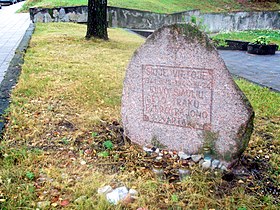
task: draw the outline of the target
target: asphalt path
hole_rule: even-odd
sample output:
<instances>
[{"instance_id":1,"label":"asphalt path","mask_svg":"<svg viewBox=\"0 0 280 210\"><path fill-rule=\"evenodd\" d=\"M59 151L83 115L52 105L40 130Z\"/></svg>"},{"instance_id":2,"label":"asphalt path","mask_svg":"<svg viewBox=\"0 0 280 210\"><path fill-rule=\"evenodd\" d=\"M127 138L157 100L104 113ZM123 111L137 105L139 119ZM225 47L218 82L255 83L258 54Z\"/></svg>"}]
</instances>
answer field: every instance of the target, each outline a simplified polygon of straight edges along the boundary
<instances>
[{"instance_id":1,"label":"asphalt path","mask_svg":"<svg viewBox=\"0 0 280 210\"><path fill-rule=\"evenodd\" d=\"M277 51L275 55L259 55L249 54L245 51L237 51L223 50L219 50L219 53L225 62L227 67L232 74L241 77L258 84L262 86L265 86L277 91L280 91L280 51Z\"/></svg>"}]
</instances>

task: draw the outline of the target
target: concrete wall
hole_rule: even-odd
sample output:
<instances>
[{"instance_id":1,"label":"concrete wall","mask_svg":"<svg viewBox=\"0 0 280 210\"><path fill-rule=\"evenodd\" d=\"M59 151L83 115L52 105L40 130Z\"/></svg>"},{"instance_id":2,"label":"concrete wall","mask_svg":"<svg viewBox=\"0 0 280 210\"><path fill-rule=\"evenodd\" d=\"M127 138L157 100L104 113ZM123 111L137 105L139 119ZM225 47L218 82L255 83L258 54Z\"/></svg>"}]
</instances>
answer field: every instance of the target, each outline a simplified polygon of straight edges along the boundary
<instances>
[{"instance_id":1,"label":"concrete wall","mask_svg":"<svg viewBox=\"0 0 280 210\"><path fill-rule=\"evenodd\" d=\"M189 17L193 15L198 15L201 13L197 10L193 10L180 13L168 14L153 13L151 12L136 10L127 9L114 7L108 7L108 18L109 26L116 27L135 29L150 29L154 30L164 25L178 22L182 22L184 20L184 16Z\"/></svg>"},{"instance_id":2,"label":"concrete wall","mask_svg":"<svg viewBox=\"0 0 280 210\"><path fill-rule=\"evenodd\" d=\"M229 31L243 30L254 29L279 29L280 27L280 12L276 11L272 11L270 12L242 12L215 14L216 13L202 14L199 16L203 19L203 24L205 24L210 32Z\"/></svg>"},{"instance_id":3,"label":"concrete wall","mask_svg":"<svg viewBox=\"0 0 280 210\"><path fill-rule=\"evenodd\" d=\"M170 14L161 14L144 11L127 9L114 7L108 7L108 23L110 27L117 27L135 29L149 29L154 30L162 26L162 25L176 23L185 21L189 22L192 16L196 16L201 23L209 32L214 32L238 30L259 29L280 29L280 11L262 12L246 12L224 13L214 13L204 14L197 10L183 12ZM66 7L49 9L47 8L30 8L30 17L33 22L74 22L83 23L87 22L87 13L88 11L87 6L78 6L76 7Z\"/></svg>"}]
</instances>

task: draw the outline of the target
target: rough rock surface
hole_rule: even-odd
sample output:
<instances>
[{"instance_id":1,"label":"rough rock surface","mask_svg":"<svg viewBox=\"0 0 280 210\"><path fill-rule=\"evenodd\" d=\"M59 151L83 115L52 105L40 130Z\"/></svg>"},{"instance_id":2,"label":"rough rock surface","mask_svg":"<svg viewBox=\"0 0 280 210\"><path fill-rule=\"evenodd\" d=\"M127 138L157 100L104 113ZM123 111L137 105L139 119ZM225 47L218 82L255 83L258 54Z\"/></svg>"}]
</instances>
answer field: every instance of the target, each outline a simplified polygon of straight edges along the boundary
<instances>
[{"instance_id":1,"label":"rough rock surface","mask_svg":"<svg viewBox=\"0 0 280 210\"><path fill-rule=\"evenodd\" d=\"M240 155L245 149L252 133L254 112L248 100L236 85L219 54L206 35L190 24L178 24L163 27L154 32L134 54L127 69L124 85L122 100L122 119L125 133L132 141L142 145L151 144L157 147L163 147L180 151L184 150L189 154L203 154L203 148L209 148L213 158L221 160L228 167L237 160Z\"/></svg>"}]
</instances>

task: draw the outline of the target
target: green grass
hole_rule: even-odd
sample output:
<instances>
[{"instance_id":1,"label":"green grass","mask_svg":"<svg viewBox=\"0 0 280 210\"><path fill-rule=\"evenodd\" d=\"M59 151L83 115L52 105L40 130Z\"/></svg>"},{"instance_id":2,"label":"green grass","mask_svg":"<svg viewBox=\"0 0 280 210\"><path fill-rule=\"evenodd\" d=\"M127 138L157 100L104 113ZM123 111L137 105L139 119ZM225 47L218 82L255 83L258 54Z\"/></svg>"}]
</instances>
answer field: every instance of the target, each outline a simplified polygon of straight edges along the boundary
<instances>
[{"instance_id":1,"label":"green grass","mask_svg":"<svg viewBox=\"0 0 280 210\"><path fill-rule=\"evenodd\" d=\"M241 4L234 0L216 0L212 1L208 0L171 0L160 0L162 1L155 0L144 0L140 1L132 0L108 0L108 5L113 6L126 8L143 10L161 13L171 13L189 10L195 9L199 9L203 12L218 12L237 11L266 10L280 10L280 4L268 2L262 3L253 3L249 1ZM87 0L27 0L23 8L26 12L29 7L51 7L64 6L83 5L87 5Z\"/></svg>"},{"instance_id":2,"label":"green grass","mask_svg":"<svg viewBox=\"0 0 280 210\"><path fill-rule=\"evenodd\" d=\"M72 23L51 23L47 24L36 24L36 29L26 54L22 72L17 85L13 91L11 104L7 116L7 123L3 139L0 143L0 209L36 209L37 202L50 202L49 209L62 208L63 201L70 201L63 209L135 209L146 206L149 210L163 209L277 209L276 198L269 194L263 194L262 190L269 184L279 187L280 141L280 125L279 114L280 94L243 80L235 80L251 102L256 113L255 130L245 154L252 163L256 158L262 166L266 166L262 178L251 176L238 183L240 177L231 182L223 181L221 172L201 171L197 166L193 166L191 176L182 182L171 182L158 180L150 170L151 160L143 151L133 144L120 146L116 140L119 134L110 130L120 119L120 113L122 86L126 66L134 51L144 42L142 38L119 29L109 29L109 41L85 40L86 26ZM139 193L139 197L133 204L112 206L97 194L97 188L108 184L114 185L119 184L136 189ZM79 204L74 201L84 195L86 199ZM103 151L107 151L108 155L98 156Z\"/></svg>"},{"instance_id":3,"label":"green grass","mask_svg":"<svg viewBox=\"0 0 280 210\"><path fill-rule=\"evenodd\" d=\"M220 33L212 37L215 39L219 39L223 40L227 39L232 40L237 40L244 41L253 42L253 40L260 36L266 36L271 43L274 43L280 46L280 30L247 30L249 31L236 32Z\"/></svg>"},{"instance_id":4,"label":"green grass","mask_svg":"<svg viewBox=\"0 0 280 210\"><path fill-rule=\"evenodd\" d=\"M269 89L265 88L259 86L241 79L242 80L236 80L237 83L242 90L248 98L249 98L254 109L257 117L263 118L264 117L268 118L272 118L280 116L280 94L277 92L270 91Z\"/></svg>"},{"instance_id":5,"label":"green grass","mask_svg":"<svg viewBox=\"0 0 280 210\"><path fill-rule=\"evenodd\" d=\"M0 192L0 199L4 199L0 203L0 209L12 209L16 206L30 206L34 205L34 200L37 198L33 181L27 175L33 172L38 174L38 170L34 166L40 161L42 157L41 153L37 151L27 151L26 148L18 148L20 149L4 147L3 144L0 147L0 166L1 164L0 173L0 185L1 183ZM30 170L35 170L31 172Z\"/></svg>"}]
</instances>

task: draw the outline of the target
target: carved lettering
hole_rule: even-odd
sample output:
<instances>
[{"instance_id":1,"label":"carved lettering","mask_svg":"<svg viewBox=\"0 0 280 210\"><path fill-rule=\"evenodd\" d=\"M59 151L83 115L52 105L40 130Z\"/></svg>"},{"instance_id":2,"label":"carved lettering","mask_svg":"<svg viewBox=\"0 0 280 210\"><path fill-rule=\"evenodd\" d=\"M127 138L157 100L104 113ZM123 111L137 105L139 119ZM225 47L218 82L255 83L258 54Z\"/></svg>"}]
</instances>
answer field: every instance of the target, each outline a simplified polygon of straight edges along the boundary
<instances>
[{"instance_id":1,"label":"carved lettering","mask_svg":"<svg viewBox=\"0 0 280 210\"><path fill-rule=\"evenodd\" d=\"M210 130L211 128L212 92L213 78L212 70L183 67L155 66L151 65L143 65L142 79L143 85L143 120L162 124L206 130Z\"/></svg>"}]
</instances>

